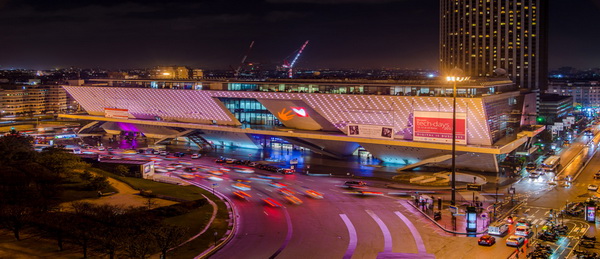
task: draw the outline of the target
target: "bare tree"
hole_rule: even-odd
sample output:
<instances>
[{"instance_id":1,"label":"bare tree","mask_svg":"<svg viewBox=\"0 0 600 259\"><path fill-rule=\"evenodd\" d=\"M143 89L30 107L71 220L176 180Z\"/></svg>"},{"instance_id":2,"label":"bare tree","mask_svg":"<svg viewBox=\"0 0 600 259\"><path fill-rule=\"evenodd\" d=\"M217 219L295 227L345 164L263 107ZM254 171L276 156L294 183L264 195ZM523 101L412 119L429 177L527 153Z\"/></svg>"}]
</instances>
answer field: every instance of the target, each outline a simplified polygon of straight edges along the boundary
<instances>
[{"instance_id":1,"label":"bare tree","mask_svg":"<svg viewBox=\"0 0 600 259\"><path fill-rule=\"evenodd\" d=\"M170 225L163 225L154 229L151 233L154 238L154 240L161 253L161 259L166 259L167 253L170 249L175 247L184 241L187 230L181 227Z\"/></svg>"}]
</instances>

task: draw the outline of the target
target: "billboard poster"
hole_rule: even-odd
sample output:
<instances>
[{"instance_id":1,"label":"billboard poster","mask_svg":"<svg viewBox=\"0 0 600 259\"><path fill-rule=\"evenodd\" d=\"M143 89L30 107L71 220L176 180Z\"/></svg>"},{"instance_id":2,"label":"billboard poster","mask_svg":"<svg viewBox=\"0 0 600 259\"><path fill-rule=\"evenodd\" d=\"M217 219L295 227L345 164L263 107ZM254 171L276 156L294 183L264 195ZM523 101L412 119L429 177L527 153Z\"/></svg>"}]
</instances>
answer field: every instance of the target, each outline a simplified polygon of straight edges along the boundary
<instances>
[{"instance_id":1,"label":"billboard poster","mask_svg":"<svg viewBox=\"0 0 600 259\"><path fill-rule=\"evenodd\" d=\"M105 117L109 118L128 119L129 115L128 109L107 108L104 108L105 116Z\"/></svg>"},{"instance_id":2,"label":"billboard poster","mask_svg":"<svg viewBox=\"0 0 600 259\"><path fill-rule=\"evenodd\" d=\"M384 139L394 139L394 130L392 126L371 125L349 124L348 126L347 135L357 137L375 138Z\"/></svg>"},{"instance_id":3,"label":"billboard poster","mask_svg":"<svg viewBox=\"0 0 600 259\"><path fill-rule=\"evenodd\" d=\"M431 112L415 111L413 118L413 140L418 141L442 143L452 143L452 112ZM466 113L456 113L456 144L460 144L467 145L466 124Z\"/></svg>"}]
</instances>

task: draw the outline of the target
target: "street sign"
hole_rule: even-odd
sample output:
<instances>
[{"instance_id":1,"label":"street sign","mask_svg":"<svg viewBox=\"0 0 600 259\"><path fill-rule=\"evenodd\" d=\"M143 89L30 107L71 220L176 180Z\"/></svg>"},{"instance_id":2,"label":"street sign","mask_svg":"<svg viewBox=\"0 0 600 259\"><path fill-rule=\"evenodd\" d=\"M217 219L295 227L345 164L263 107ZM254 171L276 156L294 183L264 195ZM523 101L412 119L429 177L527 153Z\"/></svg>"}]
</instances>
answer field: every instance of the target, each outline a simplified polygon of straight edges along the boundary
<instances>
[{"instance_id":1,"label":"street sign","mask_svg":"<svg viewBox=\"0 0 600 259\"><path fill-rule=\"evenodd\" d=\"M461 216L465 216L464 212L463 214L455 213L457 214L454 214L452 215L456 217Z\"/></svg>"},{"instance_id":2,"label":"street sign","mask_svg":"<svg viewBox=\"0 0 600 259\"><path fill-rule=\"evenodd\" d=\"M480 191L482 190L482 186L478 184L467 184L467 190L474 191Z\"/></svg>"},{"instance_id":3,"label":"street sign","mask_svg":"<svg viewBox=\"0 0 600 259\"><path fill-rule=\"evenodd\" d=\"M449 209L453 214L457 214L458 212L458 207L456 206L449 206Z\"/></svg>"}]
</instances>

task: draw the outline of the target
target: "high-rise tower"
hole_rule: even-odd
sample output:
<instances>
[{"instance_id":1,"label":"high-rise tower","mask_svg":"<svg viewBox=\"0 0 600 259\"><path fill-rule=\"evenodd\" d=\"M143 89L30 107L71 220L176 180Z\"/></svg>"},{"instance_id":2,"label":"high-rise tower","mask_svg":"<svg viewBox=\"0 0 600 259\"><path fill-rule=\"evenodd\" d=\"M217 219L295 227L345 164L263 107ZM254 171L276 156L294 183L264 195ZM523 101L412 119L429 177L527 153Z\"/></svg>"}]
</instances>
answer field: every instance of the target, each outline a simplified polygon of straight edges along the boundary
<instances>
[{"instance_id":1,"label":"high-rise tower","mask_svg":"<svg viewBox=\"0 0 600 259\"><path fill-rule=\"evenodd\" d=\"M547 82L547 0L440 0L440 54L441 70L443 75L449 72L452 68L457 67L465 71L468 76L477 77L493 76L496 69L500 68L504 69L513 81L522 88L528 88L534 90L545 90Z\"/></svg>"}]
</instances>

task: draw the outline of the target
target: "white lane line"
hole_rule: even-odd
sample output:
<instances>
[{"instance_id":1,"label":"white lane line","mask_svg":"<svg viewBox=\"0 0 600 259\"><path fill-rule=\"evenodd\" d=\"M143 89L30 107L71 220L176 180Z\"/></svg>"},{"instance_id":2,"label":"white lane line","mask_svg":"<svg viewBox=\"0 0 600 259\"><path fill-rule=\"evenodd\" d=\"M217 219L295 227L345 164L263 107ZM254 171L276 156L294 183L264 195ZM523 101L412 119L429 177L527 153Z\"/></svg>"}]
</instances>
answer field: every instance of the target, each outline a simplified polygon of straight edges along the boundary
<instances>
[{"instance_id":1,"label":"white lane line","mask_svg":"<svg viewBox=\"0 0 600 259\"><path fill-rule=\"evenodd\" d=\"M347 216L347 215L343 214L339 214L340 218L341 217L345 224L348 230L349 234L349 242L347 250L343 257L343 259L351 259L352 256L357 246L357 235L356 230L352 223Z\"/></svg>"},{"instance_id":2,"label":"white lane line","mask_svg":"<svg viewBox=\"0 0 600 259\"><path fill-rule=\"evenodd\" d=\"M423 254L426 253L426 249L421 236L419 232L411 221L405 216L398 211L393 212L402 220L409 229L415 241L417 248L419 254Z\"/></svg>"},{"instance_id":3,"label":"white lane line","mask_svg":"<svg viewBox=\"0 0 600 259\"><path fill-rule=\"evenodd\" d=\"M383 233L384 239L384 252L392 252L392 246L393 246L391 233L383 221L375 214L371 211L370 210L366 210L366 211L376 222L380 228Z\"/></svg>"},{"instance_id":4,"label":"white lane line","mask_svg":"<svg viewBox=\"0 0 600 259\"><path fill-rule=\"evenodd\" d=\"M542 226L545 225L546 221L544 220L540 221L540 224L538 224Z\"/></svg>"},{"instance_id":5,"label":"white lane line","mask_svg":"<svg viewBox=\"0 0 600 259\"><path fill-rule=\"evenodd\" d=\"M538 220L539 219L535 219L532 223L534 225L536 225Z\"/></svg>"}]
</instances>

